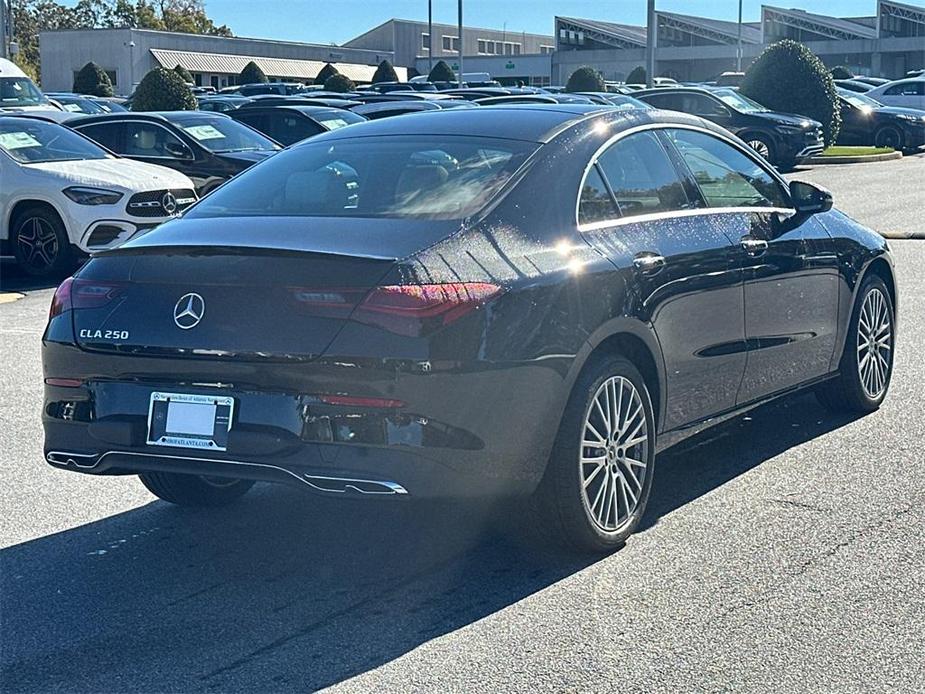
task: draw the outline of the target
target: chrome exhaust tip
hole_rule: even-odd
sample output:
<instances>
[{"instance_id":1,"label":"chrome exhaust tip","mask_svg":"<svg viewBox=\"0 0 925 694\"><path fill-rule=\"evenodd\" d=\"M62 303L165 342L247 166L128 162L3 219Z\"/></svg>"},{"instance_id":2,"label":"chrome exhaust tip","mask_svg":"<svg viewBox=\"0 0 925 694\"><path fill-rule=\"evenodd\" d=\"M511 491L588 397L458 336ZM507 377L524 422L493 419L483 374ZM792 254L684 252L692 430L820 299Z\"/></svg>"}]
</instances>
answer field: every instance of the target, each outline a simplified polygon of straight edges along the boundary
<instances>
[{"instance_id":1,"label":"chrome exhaust tip","mask_svg":"<svg viewBox=\"0 0 925 694\"><path fill-rule=\"evenodd\" d=\"M304 474L303 478L306 483L317 490L330 493L346 493L351 492L366 495L408 495L407 490L398 483L390 481L329 477Z\"/></svg>"}]
</instances>

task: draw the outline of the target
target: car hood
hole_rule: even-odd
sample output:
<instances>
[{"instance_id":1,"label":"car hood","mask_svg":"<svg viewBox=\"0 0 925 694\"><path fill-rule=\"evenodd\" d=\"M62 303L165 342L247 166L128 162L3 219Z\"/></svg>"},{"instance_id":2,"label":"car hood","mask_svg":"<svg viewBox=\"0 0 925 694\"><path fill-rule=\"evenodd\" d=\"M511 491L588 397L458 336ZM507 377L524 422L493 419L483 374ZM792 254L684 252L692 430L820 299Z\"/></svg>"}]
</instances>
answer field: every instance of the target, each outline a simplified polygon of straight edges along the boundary
<instances>
[{"instance_id":1,"label":"car hood","mask_svg":"<svg viewBox=\"0 0 925 694\"><path fill-rule=\"evenodd\" d=\"M821 123L810 118L794 114L768 111L754 114L752 115L758 115L771 121L779 125L784 125L802 127L809 129L818 128L822 127Z\"/></svg>"},{"instance_id":2,"label":"car hood","mask_svg":"<svg viewBox=\"0 0 925 694\"><path fill-rule=\"evenodd\" d=\"M186 175L168 168L121 158L38 163L23 165L26 170L45 174L60 179L62 183L72 185L102 186L128 192L172 188L193 189L194 185Z\"/></svg>"},{"instance_id":3,"label":"car hood","mask_svg":"<svg viewBox=\"0 0 925 694\"><path fill-rule=\"evenodd\" d=\"M216 156L244 169L276 153L277 150L254 150L252 151L229 152L217 153Z\"/></svg>"}]
</instances>

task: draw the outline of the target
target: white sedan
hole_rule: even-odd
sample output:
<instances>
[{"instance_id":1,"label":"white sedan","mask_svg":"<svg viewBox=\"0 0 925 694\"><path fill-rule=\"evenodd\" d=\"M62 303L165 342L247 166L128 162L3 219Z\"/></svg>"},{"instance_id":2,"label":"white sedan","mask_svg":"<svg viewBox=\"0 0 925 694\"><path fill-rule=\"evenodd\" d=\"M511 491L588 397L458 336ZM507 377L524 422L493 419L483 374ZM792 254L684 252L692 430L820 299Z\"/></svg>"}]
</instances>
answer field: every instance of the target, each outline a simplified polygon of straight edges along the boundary
<instances>
[{"instance_id":1,"label":"white sedan","mask_svg":"<svg viewBox=\"0 0 925 694\"><path fill-rule=\"evenodd\" d=\"M61 275L70 269L79 254L115 247L142 230L174 217L196 200L193 182L185 175L168 168L117 157L85 137L57 123L32 117L0 115L0 242L27 273L40 276Z\"/></svg>"},{"instance_id":2,"label":"white sedan","mask_svg":"<svg viewBox=\"0 0 925 694\"><path fill-rule=\"evenodd\" d=\"M925 75L911 78L902 79L887 83L865 92L865 96L870 97L883 104L890 106L925 110Z\"/></svg>"}]
</instances>

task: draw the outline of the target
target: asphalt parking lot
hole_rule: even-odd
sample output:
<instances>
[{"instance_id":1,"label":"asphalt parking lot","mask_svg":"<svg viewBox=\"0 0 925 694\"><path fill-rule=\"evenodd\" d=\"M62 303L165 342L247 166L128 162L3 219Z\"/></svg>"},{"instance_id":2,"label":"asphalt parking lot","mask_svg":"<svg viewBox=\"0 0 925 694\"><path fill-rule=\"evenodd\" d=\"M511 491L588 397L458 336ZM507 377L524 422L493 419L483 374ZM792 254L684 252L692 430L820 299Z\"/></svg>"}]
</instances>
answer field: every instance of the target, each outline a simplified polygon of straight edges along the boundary
<instances>
[{"instance_id":1,"label":"asphalt parking lot","mask_svg":"<svg viewBox=\"0 0 925 694\"><path fill-rule=\"evenodd\" d=\"M506 509L362 502L331 502L288 488L261 486L232 508L184 511L153 499L134 478L93 478L52 470L42 461L40 338L52 290L29 284L4 265L2 288L26 297L0 305L0 504L0 608L2 692L154 692L305 691L332 685L347 691L754 691L759 692L924 691L925 557L925 373L918 347L925 344L925 241L891 240L897 262L901 303L897 357L891 392L880 412L859 418L830 415L807 394L781 399L660 455L650 507L642 528L622 551L599 561L567 558L516 542L496 524ZM832 188L837 205L868 225L900 238L925 231L925 155L891 162L807 169L791 174Z\"/></svg>"}]
</instances>

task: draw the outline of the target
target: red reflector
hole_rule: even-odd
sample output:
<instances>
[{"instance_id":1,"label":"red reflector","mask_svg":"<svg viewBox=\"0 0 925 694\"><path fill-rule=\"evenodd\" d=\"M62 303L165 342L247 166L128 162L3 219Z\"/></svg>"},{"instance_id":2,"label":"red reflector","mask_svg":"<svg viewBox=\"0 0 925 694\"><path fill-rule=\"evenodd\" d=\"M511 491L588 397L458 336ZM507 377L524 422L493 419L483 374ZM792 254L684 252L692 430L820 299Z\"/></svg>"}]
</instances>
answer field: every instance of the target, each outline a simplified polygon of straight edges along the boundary
<instances>
[{"instance_id":1,"label":"red reflector","mask_svg":"<svg viewBox=\"0 0 925 694\"><path fill-rule=\"evenodd\" d=\"M375 408L403 408L405 403L399 400L391 399L329 395L322 395L318 397L324 404L343 406L351 406Z\"/></svg>"},{"instance_id":2,"label":"red reflector","mask_svg":"<svg viewBox=\"0 0 925 694\"><path fill-rule=\"evenodd\" d=\"M83 385L84 381L80 379L58 378L47 378L43 381L48 385L59 387L77 388Z\"/></svg>"},{"instance_id":3,"label":"red reflector","mask_svg":"<svg viewBox=\"0 0 925 694\"><path fill-rule=\"evenodd\" d=\"M52 300L49 312L49 320L71 309L72 308L71 293L74 277L69 277L60 284L56 290Z\"/></svg>"}]
</instances>

